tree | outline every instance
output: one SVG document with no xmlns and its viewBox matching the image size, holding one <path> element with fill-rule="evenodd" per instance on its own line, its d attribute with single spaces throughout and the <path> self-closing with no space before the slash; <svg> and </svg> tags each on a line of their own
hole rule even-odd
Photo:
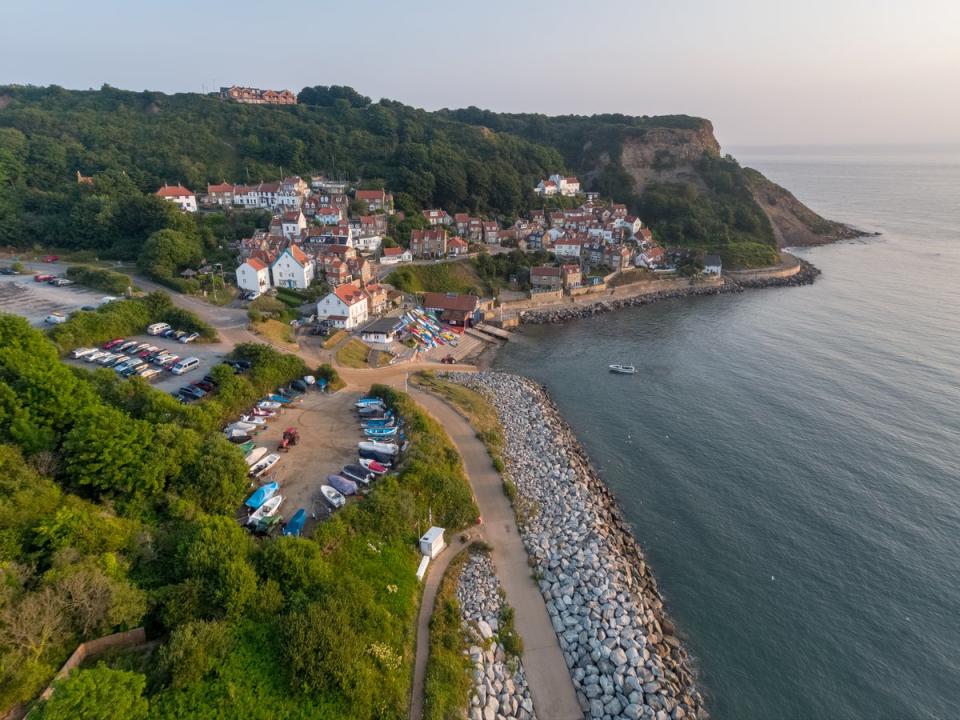
<svg viewBox="0 0 960 720">
<path fill-rule="evenodd" d="M 202 260 L 202 249 L 198 240 L 186 236 L 183 232 L 167 229 L 163 229 L 153 233 L 144 244 L 138 262 L 141 269 L 156 277 L 163 278 L 173 277 L 180 269 L 196 265 Z"/>
<path fill-rule="evenodd" d="M 143 696 L 147 678 L 140 673 L 110 669 L 100 662 L 95 668 L 75 671 L 65 679 L 55 683 L 53 696 L 38 708 L 36 716 L 38 720 L 112 720 L 117 717 L 126 720 L 140 720 L 147 717 L 148 702 Z"/>
<path fill-rule="evenodd" d="M 218 433 L 205 439 L 194 461 L 186 466 L 178 483 L 182 493 L 208 512 L 227 514 L 233 512 L 244 496 L 248 485 L 247 474 L 249 469 L 239 450 Z"/>
<path fill-rule="evenodd" d="M 220 621 L 191 621 L 177 628 L 173 631 L 168 642 L 160 650 L 159 661 L 162 668 L 170 677 L 171 687 L 182 688 L 200 680 L 212 670 L 228 652 L 232 641 L 229 625 Z"/>
</svg>

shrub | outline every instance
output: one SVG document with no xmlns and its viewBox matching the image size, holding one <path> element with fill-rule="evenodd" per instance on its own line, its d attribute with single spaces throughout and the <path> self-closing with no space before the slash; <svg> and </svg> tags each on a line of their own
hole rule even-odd
<svg viewBox="0 0 960 720">
<path fill-rule="evenodd" d="M 316 376 L 321 379 L 326 380 L 327 384 L 327 391 L 331 392 L 335 392 L 343 388 L 345 384 L 337 371 L 332 365 L 326 363 L 319 366 L 316 371 Z"/>
<path fill-rule="evenodd" d="M 121 295 L 127 292 L 133 285 L 132 279 L 127 275 L 114 271 L 87 266 L 69 266 L 65 273 L 68 278 L 79 284 L 115 295 Z"/>
</svg>

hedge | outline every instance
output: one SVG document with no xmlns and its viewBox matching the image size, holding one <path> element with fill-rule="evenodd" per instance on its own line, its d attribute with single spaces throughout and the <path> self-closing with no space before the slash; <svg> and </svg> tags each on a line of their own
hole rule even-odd
<svg viewBox="0 0 960 720">
<path fill-rule="evenodd" d="M 128 275 L 110 270 L 81 265 L 67 267 L 66 277 L 81 285 L 106 292 L 115 295 L 123 295 L 128 289 L 133 287 L 133 281 Z"/>
</svg>

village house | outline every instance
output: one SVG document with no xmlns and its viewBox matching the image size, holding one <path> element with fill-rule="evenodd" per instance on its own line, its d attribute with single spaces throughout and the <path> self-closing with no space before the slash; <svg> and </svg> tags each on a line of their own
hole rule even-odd
<svg viewBox="0 0 960 720">
<path fill-rule="evenodd" d="M 392 214 L 393 210 L 393 199 L 392 194 L 387 192 L 383 189 L 377 189 L 373 190 L 357 190 L 355 194 L 355 199 L 366 203 L 369 212 L 373 213 L 382 212 Z"/>
<path fill-rule="evenodd" d="M 541 180 L 534 190 L 538 194 L 547 197 L 556 195 L 558 191 L 557 183 L 550 179 L 546 180 Z"/>
<path fill-rule="evenodd" d="M 428 230 L 415 230 L 411 231 L 410 245 L 410 250 L 413 256 L 417 258 L 439 258 L 447 255 L 447 231 L 444 229 L 430 229 Z"/>
<path fill-rule="evenodd" d="M 568 290 L 580 287 L 582 283 L 582 273 L 579 265 L 573 264 L 565 264 L 560 267 L 563 288 Z"/>
<path fill-rule="evenodd" d="M 219 184 L 208 184 L 204 204 L 208 206 L 227 207 L 232 207 L 233 201 L 234 185 L 230 183 L 221 183 Z"/>
<path fill-rule="evenodd" d="M 466 239 L 471 242 L 478 242 L 482 239 L 483 231 L 483 221 L 479 218 L 471 217 L 467 226 L 467 230 Z"/>
<path fill-rule="evenodd" d="M 295 240 L 300 238 L 302 233 L 307 227 L 306 218 L 300 210 L 284 212 L 281 218 L 282 233 L 284 237 L 290 240 Z"/>
<path fill-rule="evenodd" d="M 155 193 L 157 197 L 162 198 L 175 204 L 181 211 L 193 213 L 197 211 L 197 201 L 194 193 L 181 185 L 178 184 L 174 186 L 164 185 Z"/>
<path fill-rule="evenodd" d="M 577 258 L 581 257 L 581 249 L 583 244 L 582 240 L 563 237 L 555 241 L 553 250 L 556 255 L 564 257 Z"/>
<path fill-rule="evenodd" d="M 340 244 L 335 244 L 331 245 L 325 245 L 322 253 L 336 257 L 344 262 L 357 257 L 356 249 L 348 245 Z"/>
<path fill-rule="evenodd" d="M 315 261 L 309 257 L 294 243 L 283 250 L 271 266 L 274 287 L 305 289 L 310 286 L 315 276 Z"/>
<path fill-rule="evenodd" d="M 423 307 L 428 311 L 436 313 L 440 320 L 449 324 L 467 327 L 479 321 L 481 317 L 480 308 L 480 301 L 478 297 L 471 295 L 464 295 L 427 292 L 423 294 Z"/>
<path fill-rule="evenodd" d="M 314 210 L 314 220 L 323 225 L 338 225 L 344 217 L 339 208 L 327 205 L 318 207 Z"/>
<path fill-rule="evenodd" d="M 369 319 L 368 298 L 366 293 L 356 285 L 348 283 L 339 286 L 317 302 L 317 316 L 319 320 L 324 320 L 336 328 L 351 330 L 363 324 Z"/>
<path fill-rule="evenodd" d="M 385 248 L 379 262 L 383 265 L 390 265 L 408 262 L 412 261 L 413 257 L 410 251 L 404 248 L 395 247 Z"/>
<path fill-rule="evenodd" d="M 635 264 L 640 267 L 653 268 L 658 267 L 665 262 L 665 253 L 662 247 L 658 246 L 653 246 L 643 251 L 636 259 Z"/>
<path fill-rule="evenodd" d="M 711 254 L 704 257 L 704 274 L 709 275 L 714 275 L 719 276 L 722 272 L 722 262 L 720 256 L 715 254 Z"/>
<path fill-rule="evenodd" d="M 449 256 L 454 257 L 467 254 L 469 248 L 468 243 L 459 237 L 454 237 L 447 242 L 447 251 Z"/>
<path fill-rule="evenodd" d="M 313 190 L 331 193 L 345 193 L 347 187 L 350 183 L 347 181 L 330 179 L 323 176 L 312 176 L 310 182 L 310 186 Z"/>
<path fill-rule="evenodd" d="M 352 281 L 353 277 L 348 264 L 333 255 L 325 255 L 323 258 L 323 267 L 326 281 L 329 286 L 336 287 Z"/>
<path fill-rule="evenodd" d="M 381 314 L 387 310 L 389 305 L 387 288 L 382 285 L 375 283 L 365 284 L 365 290 L 368 296 L 368 313 L 372 316 Z"/>
<path fill-rule="evenodd" d="M 614 271 L 621 271 L 626 269 L 630 266 L 632 254 L 629 247 L 622 245 L 609 245 L 604 248 L 603 259 L 603 263 Z"/>
<path fill-rule="evenodd" d="M 244 291 L 253 292 L 262 292 L 271 286 L 270 277 L 270 270 L 267 264 L 255 257 L 250 257 L 238 266 L 236 270 L 236 279 L 237 287 Z"/>
<path fill-rule="evenodd" d="M 498 223 L 495 221 L 488 221 L 483 223 L 483 241 L 487 244 L 498 244 L 500 237 L 500 229 Z"/>
<path fill-rule="evenodd" d="M 359 280 L 364 284 L 370 282 L 373 278 L 373 274 L 372 265 L 364 258 L 357 257 L 347 261 L 347 265 L 353 278 Z"/>
<path fill-rule="evenodd" d="M 459 235 L 466 235 L 468 231 L 471 218 L 468 213 L 456 213 L 453 217 L 454 223 L 456 226 L 456 230 Z"/>
<path fill-rule="evenodd" d="M 575 177 L 565 177 L 558 175 L 551 175 L 550 180 L 554 182 L 560 195 L 570 197 L 577 195 L 580 191 L 580 185 L 579 180 Z"/>
<path fill-rule="evenodd" d="M 421 211 L 424 217 L 431 226 L 445 225 L 449 225 L 452 223 L 452 219 L 446 211 L 441 209 L 430 209 Z"/>
<path fill-rule="evenodd" d="M 531 288 L 535 291 L 546 291 L 559 290 L 562 286 L 561 268 L 553 266 L 540 266 L 530 268 L 530 280 Z"/>
<path fill-rule="evenodd" d="M 248 104 L 293 105 L 297 104 L 297 99 L 295 94 L 288 90 L 276 91 L 275 90 L 236 86 L 220 88 L 220 98 L 240 103 Z"/>
</svg>

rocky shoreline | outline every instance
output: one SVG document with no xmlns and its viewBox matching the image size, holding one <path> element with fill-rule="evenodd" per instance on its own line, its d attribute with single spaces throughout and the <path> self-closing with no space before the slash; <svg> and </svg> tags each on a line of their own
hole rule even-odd
<svg viewBox="0 0 960 720">
<path fill-rule="evenodd" d="M 687 288 L 630 297 L 607 300 L 600 300 L 594 303 L 573 305 L 541 310 L 535 309 L 521 311 L 518 316 L 520 324 L 557 324 L 632 307 L 647 305 L 666 300 L 692 296 L 703 296 L 742 292 L 746 289 L 758 289 L 772 287 L 798 286 L 812 284 L 821 271 L 806 260 L 800 259 L 801 268 L 799 272 L 789 277 L 746 281 L 734 281 L 728 278 L 721 287 L 705 287 L 692 284 Z"/>
<path fill-rule="evenodd" d="M 457 589 L 457 596 L 461 611 L 463 629 L 471 643 L 468 652 L 473 669 L 473 688 L 471 692 L 469 714 L 470 720 L 537 720 L 521 660 L 508 655 L 498 636 L 504 603 L 502 592 L 491 561 L 486 553 L 475 552 L 469 557 L 461 571 Z"/>
<path fill-rule="evenodd" d="M 709 718 L 691 662 L 664 607 L 663 600 L 641 550 L 609 490 L 597 476 L 583 450 L 546 392 L 530 379 L 499 373 L 451 374 L 452 379 L 482 392 L 494 403 L 504 430 L 506 475 L 516 488 L 522 536 L 585 716 L 599 720 L 673 720 Z"/>
</svg>

